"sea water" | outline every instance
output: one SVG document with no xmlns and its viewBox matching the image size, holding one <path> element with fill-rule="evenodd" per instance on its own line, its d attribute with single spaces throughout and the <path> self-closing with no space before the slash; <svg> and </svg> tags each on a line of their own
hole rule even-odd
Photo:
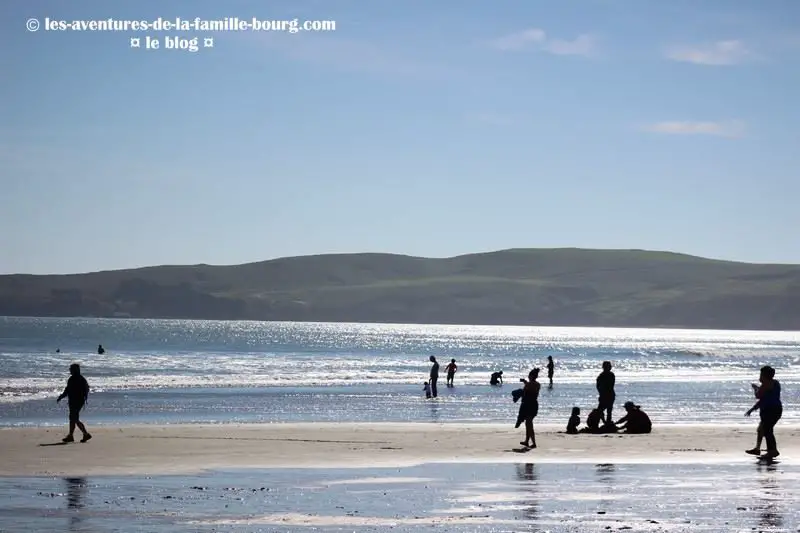
<svg viewBox="0 0 800 533">
<path fill-rule="evenodd" d="M 594 382 L 604 360 L 612 361 L 616 375 L 617 411 L 621 417 L 623 401 L 633 400 L 649 413 L 655 424 L 686 423 L 750 423 L 743 414 L 754 402 L 750 383 L 757 381 L 760 366 L 772 364 L 783 387 L 784 423 L 800 421 L 795 407 L 800 397 L 800 332 L 782 332 L 371 324 L 125 319 L 0 317 L 0 426 L 64 424 L 66 407 L 54 401 L 66 383 L 69 363 L 79 362 L 93 390 L 83 418 L 90 424 L 338 421 L 469 422 L 514 422 L 517 406 L 511 401 L 511 392 L 532 367 L 542 367 L 539 421 L 564 423 L 575 404 L 586 412 L 597 400 Z M 440 361 L 439 398 L 426 400 L 422 389 L 430 368 L 430 355 Z M 445 366 L 454 357 L 458 366 L 454 388 L 445 387 Z M 556 360 L 554 387 L 548 390 L 545 365 L 548 354 Z M 504 370 L 505 386 L 492 388 L 488 383 L 490 372 Z M 98 343 L 106 348 L 104 355 L 95 353 Z"/>
</svg>

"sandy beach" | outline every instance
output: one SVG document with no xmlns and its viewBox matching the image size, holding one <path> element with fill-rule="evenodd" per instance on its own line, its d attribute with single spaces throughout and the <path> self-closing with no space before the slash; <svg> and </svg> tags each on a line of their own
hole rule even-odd
<svg viewBox="0 0 800 533">
<path fill-rule="evenodd" d="M 504 462 L 571 463 L 605 462 L 624 463 L 706 463 L 752 461 L 743 451 L 754 446 L 755 420 L 753 426 L 659 426 L 651 435 L 564 435 L 561 427 L 545 426 L 537 428 L 538 449 L 527 450 L 518 444 L 524 433 L 507 425 L 395 423 L 312 423 L 248 425 L 103 426 L 90 428 L 94 438 L 88 443 L 59 444 L 65 428 L 5 428 L 0 431 L 0 476 L 54 475 L 147 475 L 188 473 L 231 468 L 412 466 L 424 463 Z M 777 430 L 782 462 L 791 464 L 800 454 L 800 426 L 778 426 Z"/>
</svg>

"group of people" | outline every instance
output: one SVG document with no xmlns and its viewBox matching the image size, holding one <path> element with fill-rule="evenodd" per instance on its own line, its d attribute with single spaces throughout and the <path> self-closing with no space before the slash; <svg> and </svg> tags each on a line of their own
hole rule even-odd
<svg viewBox="0 0 800 533">
<path fill-rule="evenodd" d="M 611 369 L 611 363 L 607 361 L 603 363 L 603 370 L 596 380 L 596 387 L 599 395 L 597 407 L 591 411 L 587 419 L 585 428 L 578 430 L 580 423 L 580 407 L 573 407 L 567 426 L 567 433 L 571 434 L 584 433 L 605 433 L 621 431 L 633 434 L 651 433 L 652 425 L 648 415 L 637 405 L 630 401 L 623 404 L 627 414 L 615 423 L 612 418 L 613 405 L 617 396 L 614 390 L 615 376 Z M 535 368 L 528 373 L 528 379 L 521 379 L 524 388 L 512 391 L 513 402 L 521 401 L 515 426 L 517 428 L 524 423 L 525 427 L 525 440 L 519 443 L 528 448 L 537 448 L 533 420 L 538 415 L 539 405 L 538 401 L 541 385 L 537 380 L 540 372 L 540 368 Z"/>
<path fill-rule="evenodd" d="M 616 378 L 610 361 L 603 361 L 602 370 L 595 380 L 598 397 L 598 405 L 589 411 L 584 427 L 580 428 L 580 407 L 573 407 L 566 428 L 566 434 L 592 433 L 596 434 L 622 432 L 630 434 L 649 434 L 652 430 L 652 421 L 645 411 L 633 401 L 627 401 L 623 404 L 626 414 L 616 422 L 612 417 L 616 396 L 615 386 Z M 757 401 L 754 406 L 745 413 L 749 416 L 758 409 L 761 419 L 757 432 L 756 447 L 745 451 L 752 455 L 761 455 L 762 441 L 766 441 L 767 450 L 762 457 L 769 459 L 779 456 L 774 431 L 775 426 L 782 416 L 782 405 L 780 397 L 780 383 L 774 379 L 775 369 L 766 365 L 760 370 L 759 384 L 751 384 Z M 528 373 L 528 379 L 520 379 L 524 386 L 511 392 L 514 403 L 521 400 L 515 427 L 525 426 L 525 440 L 519 443 L 528 448 L 536 448 L 533 420 L 538 415 L 541 384 L 537 381 L 541 369 L 535 368 Z M 437 397 L 436 384 L 439 372 L 439 364 L 433 355 L 429 359 L 433 364 L 430 371 L 430 381 L 425 383 L 424 390 L 428 398 Z M 454 358 L 447 366 L 447 386 L 452 388 L 457 366 Z M 547 357 L 548 386 L 552 389 L 555 364 L 551 355 Z M 503 370 L 491 373 L 490 386 L 503 386 Z"/>
</svg>

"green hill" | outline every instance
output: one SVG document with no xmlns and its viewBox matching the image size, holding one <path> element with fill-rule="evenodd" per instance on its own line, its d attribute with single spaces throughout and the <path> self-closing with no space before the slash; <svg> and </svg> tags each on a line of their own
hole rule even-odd
<svg viewBox="0 0 800 533">
<path fill-rule="evenodd" d="M 673 253 L 629 250 L 545 249 L 515 249 L 439 259 L 386 254 L 349 254 L 294 257 L 234 266 L 162 266 L 74 275 L 0 275 L 0 315 L 33 316 L 76 316 L 374 322 L 645 327 L 800 330 L 800 265 L 765 265 L 713 260 Z"/>
</svg>

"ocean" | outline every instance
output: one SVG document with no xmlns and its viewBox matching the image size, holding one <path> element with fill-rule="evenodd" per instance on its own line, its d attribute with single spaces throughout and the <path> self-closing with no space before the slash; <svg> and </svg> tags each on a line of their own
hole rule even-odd
<svg viewBox="0 0 800 533">
<path fill-rule="evenodd" d="M 93 390 L 83 418 L 88 424 L 302 422 L 514 422 L 517 407 L 510 394 L 532 367 L 542 367 L 539 422 L 565 423 L 573 406 L 582 407 L 582 419 L 597 400 L 593 382 L 604 360 L 612 361 L 617 382 L 616 418 L 622 415 L 622 403 L 630 399 L 643 407 L 656 424 L 755 424 L 743 416 L 754 401 L 749 383 L 757 381 L 759 368 L 767 363 L 775 367 L 783 387 L 784 423 L 800 422 L 796 407 L 800 382 L 800 332 L 709 331 L 695 330 L 468 326 L 126 319 L 0 317 L 0 426 L 64 425 L 67 407 L 54 401 L 66 383 L 69 363 L 79 362 Z M 431 354 L 441 363 L 438 398 L 426 401 L 422 388 L 429 372 Z M 458 365 L 454 388 L 446 388 L 444 367 L 454 357 Z M 554 387 L 548 390 L 545 366 L 548 354 L 556 363 Z M 488 383 L 490 372 L 504 370 L 505 386 L 492 388 Z M 96 354 L 97 344 L 105 346 L 105 355 Z"/>
</svg>

